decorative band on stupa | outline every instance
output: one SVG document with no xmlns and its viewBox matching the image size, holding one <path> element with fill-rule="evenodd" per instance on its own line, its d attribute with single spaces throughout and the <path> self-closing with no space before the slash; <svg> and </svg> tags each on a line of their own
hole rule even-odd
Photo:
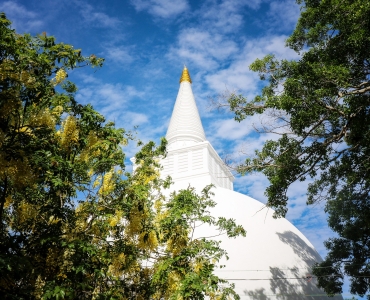
<svg viewBox="0 0 370 300">
<path fill-rule="evenodd" d="M 186 66 L 184 64 L 184 68 L 182 72 L 182 75 L 181 75 L 179 83 L 181 84 L 181 83 L 186 81 L 192 83 L 192 81 L 188 70 Z"/>
</svg>

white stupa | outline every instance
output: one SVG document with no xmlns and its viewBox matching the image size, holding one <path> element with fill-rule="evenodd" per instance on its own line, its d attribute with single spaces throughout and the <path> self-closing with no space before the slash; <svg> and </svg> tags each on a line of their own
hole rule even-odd
<svg viewBox="0 0 370 300">
<path fill-rule="evenodd" d="M 166 136 L 168 143 L 168 153 L 166 158 L 162 161 L 163 169 L 161 176 L 170 175 L 174 182 L 172 189 L 177 190 L 191 186 L 200 190 L 211 183 L 215 185 L 213 198 L 217 204 L 212 213 L 215 217 L 222 216 L 235 219 L 237 224 L 242 225 L 247 232 L 247 236 L 231 239 L 221 236 L 222 243 L 221 247 L 228 252 L 229 260 L 223 262 L 227 267 L 217 271 L 217 275 L 235 284 L 235 291 L 240 295 L 241 299 L 333 299 L 337 300 L 343 299 L 340 295 L 332 298 L 326 296 L 324 292 L 316 287 L 315 280 L 311 275 L 311 266 L 322 259 L 305 236 L 293 225 L 285 219 L 272 219 L 273 210 L 261 209 L 265 206 L 260 202 L 240 193 L 233 191 L 233 176 L 209 142 L 207 141 L 192 91 L 191 80 L 188 70 L 185 66 L 180 79 L 180 87 Z M 208 232 L 201 232 L 202 237 Z M 210 230 L 204 227 L 203 231 Z"/>
</svg>

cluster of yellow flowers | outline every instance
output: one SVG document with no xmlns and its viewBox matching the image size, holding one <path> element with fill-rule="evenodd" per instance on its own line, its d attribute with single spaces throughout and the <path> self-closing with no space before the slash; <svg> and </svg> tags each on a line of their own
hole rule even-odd
<svg viewBox="0 0 370 300">
<path fill-rule="evenodd" d="M 24 70 L 23 70 L 20 75 L 20 79 L 21 83 L 25 85 L 28 88 L 32 88 L 36 87 L 38 83 L 37 82 L 35 77 L 30 74 L 31 73 Z"/>
<path fill-rule="evenodd" d="M 48 108 L 45 109 L 40 111 L 32 115 L 31 116 L 30 122 L 32 126 L 39 127 L 43 127 L 54 128 L 55 124 L 55 118 Z"/>
<path fill-rule="evenodd" d="M 156 233 L 154 230 L 152 230 L 148 233 L 146 232 L 142 232 L 139 236 L 138 243 L 138 247 L 145 250 L 151 250 L 151 251 L 157 248 L 158 244 L 158 241 Z"/>
<path fill-rule="evenodd" d="M 63 112 L 63 107 L 59 105 L 55 107 L 54 107 L 52 111 L 52 114 L 56 116 L 60 116 Z"/>
<path fill-rule="evenodd" d="M 11 116 L 12 114 L 16 113 L 21 109 L 22 105 L 21 101 L 19 98 L 19 93 L 18 91 L 14 91 L 13 93 L 9 98 L 7 97 L 6 101 L 3 102 L 1 107 L 0 114 L 5 116 L 7 115 Z"/>
<path fill-rule="evenodd" d="M 34 220 L 37 216 L 37 212 L 36 207 L 30 204 L 25 201 L 22 201 L 18 207 L 17 210 L 18 219 L 18 223 L 19 225 L 23 225 L 26 221 L 29 222 L 30 220 Z"/>
<path fill-rule="evenodd" d="M 149 167 L 144 166 L 145 162 L 143 161 L 139 161 L 135 164 L 137 164 L 137 167 L 144 167 L 146 171 L 145 172 L 136 173 L 135 179 L 134 183 L 139 185 L 152 183 L 155 179 L 159 178 L 159 170 L 156 168 L 152 166 L 147 166 Z"/>
<path fill-rule="evenodd" d="M 88 226 L 89 225 L 87 220 L 88 220 L 89 217 L 88 208 L 89 203 L 87 202 L 82 202 L 84 203 L 80 203 L 76 208 L 76 213 L 77 219 L 75 224 L 75 228 L 72 230 L 73 234 L 77 234 L 81 232 L 85 231 Z"/>
<path fill-rule="evenodd" d="M 73 144 L 74 144 L 78 143 L 79 137 L 79 132 L 76 119 L 73 116 L 69 115 L 64 122 L 63 125 L 61 136 L 61 145 L 65 150 L 69 150 Z"/>
<path fill-rule="evenodd" d="M 209 292 L 209 294 L 208 295 L 210 300 L 219 300 L 224 299 L 221 292 L 217 291 L 213 292 Z M 227 300 L 230 300 L 235 298 L 231 298 L 229 295 L 227 298 Z"/>
<path fill-rule="evenodd" d="M 123 212 L 119 210 L 114 212 L 116 213 L 111 217 L 108 219 L 109 225 L 113 227 L 117 225 L 121 219 L 123 214 Z"/>
<path fill-rule="evenodd" d="M 49 219 L 48 224 L 55 224 L 61 221 L 61 219 L 53 216 L 50 216 Z"/>
<path fill-rule="evenodd" d="M 64 250 L 63 255 L 63 259 L 62 268 L 64 271 L 66 273 L 71 271 L 73 266 L 72 259 L 71 259 L 75 253 L 75 250 L 73 249 L 68 248 Z"/>
<path fill-rule="evenodd" d="M 112 170 L 106 173 L 103 178 L 103 182 L 100 189 L 99 188 L 98 194 L 103 195 L 107 195 L 111 193 L 114 190 L 115 186 L 114 182 L 112 179 L 114 173 L 114 169 L 112 169 Z"/>
<path fill-rule="evenodd" d="M 42 299 L 43 293 L 43 289 L 45 285 L 46 282 L 42 279 L 41 275 L 38 275 L 38 276 L 35 283 L 35 290 L 33 294 L 33 295 L 35 298 L 36 299 Z"/>
<path fill-rule="evenodd" d="M 130 214 L 129 223 L 125 229 L 125 233 L 129 236 L 133 236 L 137 234 L 140 234 L 142 230 L 142 220 L 146 220 L 149 216 L 149 212 L 148 214 L 146 207 L 142 210 L 140 212 L 136 206 L 135 208 L 133 208 Z"/>
<path fill-rule="evenodd" d="M 13 202 L 13 200 L 11 196 L 10 195 L 6 197 L 4 205 L 4 208 L 8 208 Z"/>
<path fill-rule="evenodd" d="M 167 292 L 168 296 L 169 296 L 177 291 L 179 287 L 181 278 L 177 272 L 173 271 L 169 273 L 168 280 L 168 290 Z M 181 296 L 180 300 L 182 298 Z M 178 298 L 179 300 L 179 297 Z"/>
<path fill-rule="evenodd" d="M 79 159 L 86 162 L 91 158 L 93 158 L 99 155 L 100 153 L 100 151 L 98 147 L 96 147 L 97 144 L 99 140 L 95 132 L 91 131 L 90 131 L 87 138 L 87 144 L 83 151 L 81 153 L 79 157 Z M 92 172 L 93 174 L 93 170 L 91 170 Z"/>
<path fill-rule="evenodd" d="M 23 160 L 12 160 L 14 159 L 9 160 L 4 154 L 5 153 L 0 153 L 0 165 L 2 166 L 0 169 L 0 178 L 5 178 L 7 177 L 12 181 L 14 186 L 18 188 L 23 188 L 23 187 L 31 184 L 35 182 L 35 177 L 33 172 L 26 157 L 24 157 L 24 152 L 19 154 L 23 156 Z"/>
<path fill-rule="evenodd" d="M 67 72 L 63 69 L 59 69 L 56 73 L 56 75 L 54 79 L 53 78 L 54 84 L 55 85 L 57 85 L 63 82 L 67 76 Z"/>
<path fill-rule="evenodd" d="M 9 79 L 10 79 L 21 84 L 22 85 L 26 86 L 28 88 L 34 88 L 39 84 L 34 76 L 33 77 L 34 74 L 32 70 L 23 70 L 19 72 L 17 69 L 18 67 L 13 61 L 9 59 L 6 59 L 1 62 L 0 67 L 0 80 Z"/>
<path fill-rule="evenodd" d="M 61 257 L 62 257 L 60 249 L 56 248 L 57 247 L 53 247 L 48 249 L 48 253 L 46 259 L 47 273 L 51 273 L 52 274 L 58 271 L 59 267 L 61 263 Z M 63 277 L 63 274 L 58 274 L 58 277 Z"/>
<path fill-rule="evenodd" d="M 100 185 L 101 183 L 102 178 L 99 174 L 99 176 L 97 176 L 95 182 L 94 180 L 93 187 L 94 189 Z"/>
<path fill-rule="evenodd" d="M 17 130 L 15 130 L 19 133 L 24 133 L 30 136 L 31 136 L 35 137 L 34 136 L 33 132 L 30 127 L 26 126 L 25 126 L 23 127 L 22 127 Z"/>
<path fill-rule="evenodd" d="M 203 267 L 203 263 L 200 261 L 196 261 L 193 266 L 193 268 L 195 272 L 195 273 L 199 274 L 200 271 Z"/>
<path fill-rule="evenodd" d="M 114 276 L 120 276 L 122 273 L 122 269 L 125 264 L 126 260 L 126 257 L 124 253 L 120 253 L 120 254 L 114 257 L 110 266 L 109 267 L 109 272 Z"/>
<path fill-rule="evenodd" d="M 189 231 L 185 229 L 180 226 L 176 226 L 172 231 L 171 233 L 171 237 L 169 239 L 167 243 L 167 250 L 170 251 L 176 255 L 182 251 L 188 244 L 189 238 L 188 239 Z"/>
<path fill-rule="evenodd" d="M 13 61 L 9 59 L 5 59 L 1 62 L 0 67 L 0 80 L 2 81 L 7 78 L 14 79 L 12 80 L 17 80 L 19 75 L 20 74 L 15 71 L 16 67 L 14 61 Z"/>
</svg>

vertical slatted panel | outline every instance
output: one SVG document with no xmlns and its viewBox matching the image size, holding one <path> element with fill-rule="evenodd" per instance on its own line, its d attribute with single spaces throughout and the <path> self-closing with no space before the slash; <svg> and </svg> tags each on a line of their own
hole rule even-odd
<svg viewBox="0 0 370 300">
<path fill-rule="evenodd" d="M 188 170 L 189 161 L 188 160 L 188 153 L 180 153 L 178 157 L 178 173 L 180 173 L 187 172 Z"/>
</svg>

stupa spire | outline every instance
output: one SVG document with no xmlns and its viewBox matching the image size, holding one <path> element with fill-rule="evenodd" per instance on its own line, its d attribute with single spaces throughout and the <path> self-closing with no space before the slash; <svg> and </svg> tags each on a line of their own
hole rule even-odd
<svg viewBox="0 0 370 300">
<path fill-rule="evenodd" d="M 206 139 L 204 131 L 199 114 L 191 87 L 191 78 L 188 70 L 185 65 L 180 80 L 180 86 L 179 90 L 169 125 L 166 136 L 169 147 L 174 146 L 174 147 L 179 146 L 190 145 L 196 143 L 205 141 Z"/>
<path fill-rule="evenodd" d="M 206 185 L 210 184 L 232 190 L 234 177 L 212 146 L 206 139 L 204 131 L 191 87 L 191 78 L 188 70 L 185 65 L 180 78 L 180 86 L 167 132 L 166 137 L 168 142 L 167 149 L 167 155 L 161 162 L 163 168 L 161 171 L 162 178 L 171 177 L 177 189 L 187 188 L 189 185 L 198 188 L 203 189 Z"/>
<path fill-rule="evenodd" d="M 186 66 L 184 64 L 184 68 L 179 82 L 180 84 L 185 81 L 192 83 L 192 81 L 188 70 Z"/>
</svg>

